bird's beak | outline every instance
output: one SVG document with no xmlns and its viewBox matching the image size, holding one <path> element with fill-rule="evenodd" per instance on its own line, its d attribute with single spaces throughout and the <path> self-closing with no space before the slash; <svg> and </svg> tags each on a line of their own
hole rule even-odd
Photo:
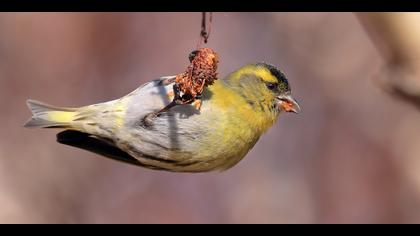
<svg viewBox="0 0 420 236">
<path fill-rule="evenodd" d="M 281 95 L 277 97 L 279 99 L 279 103 L 278 105 L 279 109 L 281 109 L 287 112 L 299 113 L 301 109 L 300 108 L 299 104 L 297 102 L 290 94 L 285 94 L 287 95 Z"/>
</svg>

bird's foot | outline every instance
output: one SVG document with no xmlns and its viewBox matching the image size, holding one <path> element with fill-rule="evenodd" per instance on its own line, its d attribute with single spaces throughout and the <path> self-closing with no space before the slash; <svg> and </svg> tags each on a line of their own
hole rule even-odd
<svg viewBox="0 0 420 236">
<path fill-rule="evenodd" d="M 157 112 L 153 112 L 148 114 L 143 118 L 143 122 L 144 126 L 149 127 L 153 126 L 154 120 L 158 117 L 158 113 Z"/>
<path fill-rule="evenodd" d="M 202 104 L 202 100 L 200 99 L 196 99 L 192 104 L 195 108 L 196 110 L 200 111 Z"/>
</svg>

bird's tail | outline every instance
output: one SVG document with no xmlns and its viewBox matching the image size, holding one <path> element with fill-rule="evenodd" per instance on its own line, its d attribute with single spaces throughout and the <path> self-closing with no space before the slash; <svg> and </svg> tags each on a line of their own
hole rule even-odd
<svg viewBox="0 0 420 236">
<path fill-rule="evenodd" d="M 24 127 L 31 127 L 54 128 L 71 128 L 71 123 L 75 118 L 77 108 L 69 108 L 57 107 L 46 104 L 38 101 L 32 100 L 27 100 L 27 104 L 33 115 L 24 125 Z"/>
</svg>

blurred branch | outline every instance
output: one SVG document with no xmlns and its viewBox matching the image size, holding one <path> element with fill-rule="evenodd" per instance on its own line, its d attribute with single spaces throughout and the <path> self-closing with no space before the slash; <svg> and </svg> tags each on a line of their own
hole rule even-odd
<svg viewBox="0 0 420 236">
<path fill-rule="evenodd" d="M 374 80 L 384 89 L 392 94 L 397 96 L 415 105 L 420 109 L 420 29 L 419 25 L 420 21 L 420 14 L 414 13 L 356 13 L 357 17 L 367 32 L 373 42 L 385 60 L 385 65 L 379 73 L 375 76 Z"/>
</svg>

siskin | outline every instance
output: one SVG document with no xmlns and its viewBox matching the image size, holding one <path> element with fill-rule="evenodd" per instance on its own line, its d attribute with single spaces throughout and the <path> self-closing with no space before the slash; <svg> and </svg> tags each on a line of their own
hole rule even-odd
<svg viewBox="0 0 420 236">
<path fill-rule="evenodd" d="M 106 102 L 75 108 L 56 107 L 29 99 L 27 103 L 33 115 L 24 127 L 62 128 L 66 129 L 57 135 L 57 142 L 91 151 L 110 158 L 153 169 L 180 172 L 203 172 L 215 170 L 225 170 L 235 165 L 248 153 L 258 140 L 276 121 L 281 111 L 297 113 L 300 109 L 298 104 L 291 95 L 291 89 L 284 73 L 272 65 L 264 63 L 246 65 L 222 79 L 218 79 L 201 93 L 200 110 L 194 103 L 175 106 L 155 117 L 151 125 L 144 120 L 148 114 L 155 113 L 170 103 L 174 97 L 172 86 L 167 81 L 174 80 L 175 76 L 164 77 L 148 82 L 122 98 Z"/>
</svg>

